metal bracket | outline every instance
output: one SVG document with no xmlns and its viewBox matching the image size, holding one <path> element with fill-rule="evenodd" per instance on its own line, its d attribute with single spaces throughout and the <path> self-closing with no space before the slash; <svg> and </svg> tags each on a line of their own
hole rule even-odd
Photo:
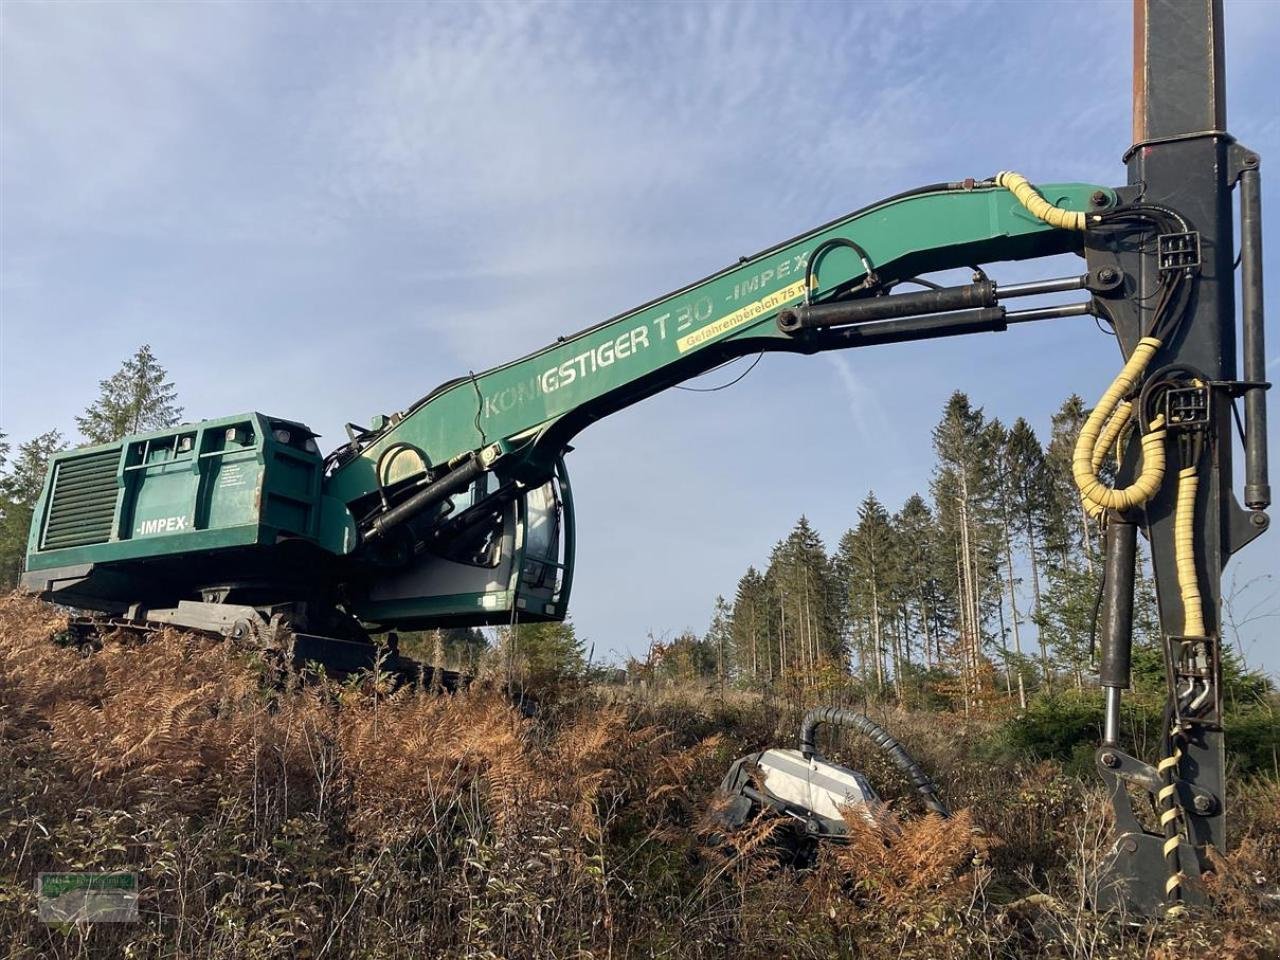
<svg viewBox="0 0 1280 960">
<path fill-rule="evenodd" d="M 1164 838 L 1143 828 L 1133 809 L 1133 800 L 1125 786 L 1134 784 L 1151 797 L 1154 811 L 1157 791 L 1164 785 L 1157 768 L 1113 747 L 1104 747 L 1096 753 L 1097 768 L 1108 790 L 1116 821 L 1118 838 L 1100 869 L 1097 887 L 1098 905 L 1101 909 L 1129 908 L 1150 916 L 1159 915 L 1167 905 L 1159 886 L 1150 882 L 1152 876 L 1160 876 L 1168 870 L 1163 851 Z M 1179 803 L 1189 820 L 1221 812 L 1220 801 L 1211 792 L 1179 778 L 1175 783 Z M 1192 905 L 1205 904 L 1205 895 L 1196 875 L 1196 866 L 1206 864 L 1204 851 L 1184 841 L 1180 844 L 1180 861 L 1189 880 L 1182 887 L 1183 901 Z"/>
<path fill-rule="evenodd" d="M 1132 801 L 1124 785 L 1130 783 L 1137 785 L 1153 797 L 1163 784 L 1156 768 L 1113 747 L 1103 747 L 1096 752 L 1095 759 L 1100 774 L 1109 791 L 1118 829 L 1122 833 L 1144 833 L 1143 829 L 1132 807 Z"/>
<path fill-rule="evenodd" d="M 1227 172 L 1228 182 L 1234 185 L 1238 182 L 1241 175 L 1247 171 L 1260 169 L 1260 157 L 1258 153 L 1238 142 L 1231 142 L 1227 154 Z"/>
<path fill-rule="evenodd" d="M 1163 850 L 1163 838 L 1150 834 L 1122 832 L 1099 868 L 1096 907 L 1103 910 L 1128 910 L 1144 916 L 1161 916 L 1168 905 L 1162 894 L 1162 884 L 1152 883 L 1152 878 L 1168 874 Z M 1187 869 L 1201 860 L 1195 848 L 1183 841 L 1179 847 L 1179 855 L 1186 877 L 1181 887 L 1182 902 L 1193 907 L 1204 907 L 1208 902 L 1203 885 L 1193 869 Z"/>
<path fill-rule="evenodd" d="M 1270 521 L 1269 515 L 1263 510 L 1253 510 L 1242 507 L 1232 492 L 1230 495 L 1226 531 L 1226 552 L 1228 556 L 1237 552 L 1269 529 Z"/>
</svg>

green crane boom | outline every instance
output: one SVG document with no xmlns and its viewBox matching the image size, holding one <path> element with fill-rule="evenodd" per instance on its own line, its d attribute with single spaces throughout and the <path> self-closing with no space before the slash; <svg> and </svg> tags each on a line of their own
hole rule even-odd
<svg viewBox="0 0 1280 960">
<path fill-rule="evenodd" d="M 819 300 L 864 280 L 868 262 L 883 285 L 922 273 L 974 264 L 1083 251 L 1080 236 L 1051 228 L 1033 216 L 1005 189 L 958 184 L 924 188 L 878 203 L 750 257 L 714 275 L 489 371 L 444 384 L 364 446 L 359 457 L 341 466 L 328 485 L 328 492 L 350 504 L 375 485 L 375 460 L 393 443 L 410 443 L 438 464 L 493 441 L 529 445 L 523 457 L 544 467 L 562 452 L 565 442 L 583 426 L 737 356 L 763 350 L 813 351 L 822 345 L 781 332 L 774 321 L 780 309 L 802 302 L 807 267 L 814 250 L 823 251 L 811 274 L 816 285 L 810 297 Z M 1045 187 L 1048 198 L 1077 210 L 1086 209 L 1097 186 L 1070 184 Z M 862 248 L 866 259 L 847 245 L 850 240 Z"/>
<path fill-rule="evenodd" d="M 400 414 L 376 417 L 368 429 L 349 426 L 350 442 L 321 459 L 311 432 L 301 424 L 253 413 L 188 425 L 56 456 L 31 531 L 25 586 L 51 599 L 105 612 L 228 629 L 231 608 L 253 607 L 261 623 L 279 615 L 297 628 L 349 636 L 373 629 L 504 623 L 513 618 L 562 619 L 572 579 L 573 519 L 563 458 L 570 440 L 589 423 L 744 354 L 778 350 L 807 353 L 880 342 L 1003 328 L 1020 317 L 996 302 L 1008 296 L 1086 287 L 1084 275 L 1049 284 L 1002 288 L 988 281 L 906 295 L 891 292 L 917 275 L 968 265 L 1084 251 L 1081 232 L 1051 227 L 1001 185 L 968 181 L 920 188 L 875 204 L 736 263 L 728 269 L 501 366 L 445 383 Z M 1076 211 L 1103 210 L 1115 203 L 1115 192 L 1084 183 L 1042 187 L 1051 206 Z M 822 322 L 820 312 L 829 309 L 863 311 L 856 321 Z"/>
</svg>

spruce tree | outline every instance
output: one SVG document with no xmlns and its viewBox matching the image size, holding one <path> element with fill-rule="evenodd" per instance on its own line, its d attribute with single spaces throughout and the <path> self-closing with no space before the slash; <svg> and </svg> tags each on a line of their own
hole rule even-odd
<svg viewBox="0 0 1280 960">
<path fill-rule="evenodd" d="M 733 613 L 724 597 L 718 595 L 715 600 L 711 622 L 704 643 L 713 660 L 718 688 L 722 695 L 730 667 L 733 629 L 732 625 Z"/>
<path fill-rule="evenodd" d="M 770 605 L 765 578 L 752 565 L 738 582 L 730 618 L 730 626 L 732 657 L 738 674 L 749 678 L 753 684 L 765 683 L 773 679 L 772 644 L 770 640 Z"/>
<path fill-rule="evenodd" d="M 144 344 L 108 379 L 100 381 L 100 396 L 75 422 L 89 445 L 112 442 L 129 435 L 173 426 L 179 422 L 183 409 L 176 404 L 177 394 L 174 384 L 167 380 L 167 373 L 154 356 L 149 345 Z"/>
<path fill-rule="evenodd" d="M 1038 620 L 1039 629 L 1055 637 L 1055 648 L 1058 662 L 1073 675 L 1077 689 L 1083 689 L 1085 672 L 1090 666 L 1092 652 L 1090 648 L 1095 623 L 1093 614 L 1095 609 L 1100 573 L 1081 564 L 1073 563 L 1050 570 L 1048 588 L 1044 594 Z"/>
<path fill-rule="evenodd" d="M 1018 418 L 1010 429 L 1006 442 L 1004 456 L 1011 508 L 1016 515 L 1016 536 L 1023 544 L 1031 577 L 1032 594 L 1031 623 L 1037 622 L 1041 604 L 1041 573 L 1046 545 L 1056 537 L 1062 525 L 1052 479 L 1043 449 L 1032 427 L 1022 418 Z M 1051 686 L 1051 667 L 1046 633 L 1037 629 L 1037 635 L 1043 680 L 1047 686 Z"/>
<path fill-rule="evenodd" d="M 579 678 L 584 674 L 587 665 L 585 643 L 578 636 L 573 623 L 567 619 L 561 622 L 522 623 L 513 627 L 499 628 L 499 654 L 507 671 L 532 686 L 551 686 L 566 679 Z"/>
<path fill-rule="evenodd" d="M 994 458 L 997 520 L 1000 526 L 1006 585 L 1010 609 L 1009 625 L 1012 635 L 1014 649 L 1011 656 L 1004 638 L 1005 631 L 1002 624 L 1002 648 L 1004 652 L 1007 683 L 1011 691 L 1013 684 L 1011 674 L 1015 674 L 1019 708 L 1026 709 L 1025 663 L 1021 638 L 1022 618 L 1018 606 L 1018 579 L 1015 573 L 1015 555 L 1014 536 L 1017 494 L 1009 454 L 1009 439 L 1011 434 L 997 418 L 990 426 Z"/>
<path fill-rule="evenodd" d="M 59 431 L 51 430 L 19 445 L 12 463 L 0 479 L 0 588 L 9 589 L 16 586 L 25 556 L 29 531 L 35 505 L 43 488 L 51 456 L 67 447 Z"/>
<path fill-rule="evenodd" d="M 912 610 L 908 621 L 912 630 L 918 628 L 919 645 L 926 668 L 942 659 L 939 644 L 944 614 L 944 600 L 940 587 L 938 529 L 936 520 L 928 504 L 919 494 L 912 494 L 893 518 L 893 524 L 906 596 L 905 604 Z"/>
<path fill-rule="evenodd" d="M 957 654 L 967 704 L 977 695 L 984 660 L 983 649 L 988 618 L 997 611 L 1001 588 L 998 581 L 999 532 L 994 513 L 995 484 L 992 477 L 993 437 L 981 408 L 973 406 L 966 394 L 958 391 L 952 395 L 932 436 L 937 459 L 931 489 L 947 547 L 952 559 L 959 634 Z"/>
<path fill-rule="evenodd" d="M 848 593 L 852 609 L 856 611 L 866 626 L 867 647 L 878 688 L 883 689 L 890 674 L 886 662 L 888 625 L 896 618 L 896 591 L 898 575 L 895 539 L 888 512 L 872 491 L 863 500 L 858 509 L 858 524 L 841 542 L 842 566 L 849 574 Z"/>
<path fill-rule="evenodd" d="M 1054 535 L 1052 558 L 1065 565 L 1070 563 L 1074 556 L 1079 556 L 1087 570 L 1093 570 L 1096 553 L 1095 530 L 1085 510 L 1073 479 L 1072 464 L 1075 444 L 1088 413 L 1081 397 L 1072 394 L 1052 417 L 1050 441 L 1046 453 L 1053 517 L 1047 527 Z"/>
<path fill-rule="evenodd" d="M 771 554 L 766 580 L 777 615 L 776 637 L 779 678 L 807 683 L 812 681 L 817 670 L 833 661 L 843 664 L 844 652 L 839 630 L 840 606 L 838 590 L 823 542 L 803 515 L 787 538 L 777 544 Z"/>
</svg>

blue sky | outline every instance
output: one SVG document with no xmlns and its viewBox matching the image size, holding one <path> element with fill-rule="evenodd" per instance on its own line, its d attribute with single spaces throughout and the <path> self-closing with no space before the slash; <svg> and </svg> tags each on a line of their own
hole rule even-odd
<svg viewBox="0 0 1280 960">
<path fill-rule="evenodd" d="M 0 426 L 16 441 L 55 426 L 68 434 L 101 380 L 139 343 L 149 342 L 174 376 L 190 419 L 255 409 L 308 422 L 336 446 L 343 422 L 401 408 L 444 379 L 514 357 L 874 199 L 918 184 L 1017 169 L 1036 179 L 1123 183 L 1121 156 L 1130 141 L 1131 6 L 1126 2 L 1016 4 L 954 3 L 765 4 L 7 3 L 0 11 Z M 1008 422 L 1023 414 L 1044 434 L 1050 414 L 1071 391 L 1094 400 L 1116 370 L 1115 345 L 1083 317 L 978 337 L 812 358 L 769 356 L 738 386 L 715 394 L 669 392 L 588 429 L 570 459 L 581 530 L 574 618 L 599 653 L 642 650 L 646 633 L 704 628 L 713 602 L 805 512 L 831 545 L 870 488 L 892 507 L 929 483 L 930 430 L 954 388 Z M 1232 2 L 1227 5 L 1229 127 L 1265 158 L 1279 159 L 1280 3 Z M 1275 618 L 1246 625 L 1241 638 L 1252 661 L 1280 669 Z M 1275 533 L 1238 558 L 1240 585 L 1275 570 Z M 998 268 L 997 280 L 1060 275 L 1077 269 L 1072 261 Z M 1273 229 L 1266 268 L 1280 303 L 1280 235 Z M 1280 197 L 1274 173 L 1263 201 L 1273 224 Z M 1240 614 L 1272 589 L 1260 585 L 1239 602 Z M 1275 376 L 1280 339 L 1272 324 L 1271 375 Z"/>
</svg>

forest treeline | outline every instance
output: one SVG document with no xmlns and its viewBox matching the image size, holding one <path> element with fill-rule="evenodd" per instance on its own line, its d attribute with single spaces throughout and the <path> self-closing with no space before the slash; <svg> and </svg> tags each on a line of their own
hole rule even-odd
<svg viewBox="0 0 1280 960">
<path fill-rule="evenodd" d="M 1088 410 L 1079 396 L 1070 396 L 1052 417 L 1048 436 L 1042 440 L 1024 418 L 1006 426 L 958 390 L 949 398 L 932 433 L 935 461 L 927 487 L 893 506 L 869 491 L 858 505 L 851 525 L 830 549 L 803 515 L 762 564 L 747 567 L 731 600 L 716 598 L 710 629 L 702 638 L 689 633 L 652 645 L 647 657 L 630 662 L 631 672 L 657 677 L 697 676 L 745 687 L 835 687 L 854 679 L 867 691 L 904 700 L 926 693 L 970 705 L 998 691 L 1025 706 L 1031 693 L 1087 685 L 1101 576 L 1101 527 L 1084 512 L 1071 478 L 1072 447 Z M 1135 643 L 1152 644 L 1159 638 L 1154 593 L 1144 562 L 1136 599 Z"/>
</svg>

